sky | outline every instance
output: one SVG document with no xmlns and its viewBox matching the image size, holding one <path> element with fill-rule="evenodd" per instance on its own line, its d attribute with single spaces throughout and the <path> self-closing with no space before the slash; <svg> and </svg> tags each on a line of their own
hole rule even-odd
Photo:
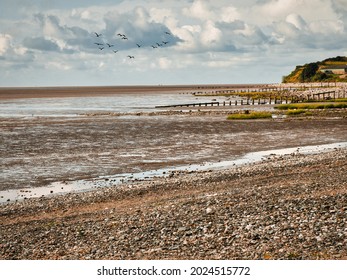
<svg viewBox="0 0 347 280">
<path fill-rule="evenodd" d="M 174 1 L 146 0 L 0 0 L 0 87 L 15 86 L 63 86 L 142 85 L 207 84 L 273 83 L 281 82 L 283 76 L 288 74 L 298 65 L 321 60 L 330 57 L 347 56 L 347 0 L 178 0 Z"/>
</svg>

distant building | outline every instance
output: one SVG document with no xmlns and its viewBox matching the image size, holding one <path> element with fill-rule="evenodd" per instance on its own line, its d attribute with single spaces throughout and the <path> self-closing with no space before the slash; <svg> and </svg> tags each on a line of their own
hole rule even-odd
<svg viewBox="0 0 347 280">
<path fill-rule="evenodd" d="M 328 74 L 341 74 L 339 75 L 347 74 L 347 65 L 330 65 L 325 67 L 319 70 L 322 72 Z"/>
</svg>

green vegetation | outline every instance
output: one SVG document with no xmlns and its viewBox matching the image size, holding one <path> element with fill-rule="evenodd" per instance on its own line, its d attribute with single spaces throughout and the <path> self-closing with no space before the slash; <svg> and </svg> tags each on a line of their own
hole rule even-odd
<svg viewBox="0 0 347 280">
<path fill-rule="evenodd" d="M 253 119 L 257 119 L 272 118 L 272 114 L 269 112 L 254 112 L 256 111 L 250 112 L 246 111 L 245 113 L 238 113 L 232 114 L 227 117 L 227 119 L 232 120 L 238 120 Z"/>
<path fill-rule="evenodd" d="M 320 102 L 329 103 L 342 103 L 347 102 L 347 98 L 339 98 L 337 99 L 332 99 L 320 100 L 318 101 L 313 99 L 307 100 L 305 100 L 305 102 L 310 103 L 318 103 L 316 102 L 322 103 Z"/>
<path fill-rule="evenodd" d="M 300 115 L 311 116 L 313 115 L 312 111 L 303 109 L 294 109 L 292 110 L 290 109 L 285 112 L 285 115 L 290 116 L 296 116 Z"/>
<path fill-rule="evenodd" d="M 347 62 L 347 57 L 343 56 L 336 56 L 338 57 L 330 58 L 323 60 L 323 63 L 332 64 L 346 64 Z"/>
<path fill-rule="evenodd" d="M 294 109 L 292 110 L 287 110 L 286 115 L 298 115 L 306 113 L 306 110 L 302 109 Z"/>
<path fill-rule="evenodd" d="M 259 99 L 267 99 L 271 97 L 272 98 L 279 98 L 283 95 L 284 96 L 286 95 L 287 91 L 274 91 L 260 92 L 254 91 L 256 92 L 249 92 L 237 93 L 238 96 L 242 96 L 247 97 L 247 98 L 256 100 Z"/>
<path fill-rule="evenodd" d="M 319 69 L 319 65 L 316 63 L 310 63 L 306 65 L 305 66 L 302 71 L 300 77 L 301 82 L 305 82 L 308 81 L 308 82 L 312 81 L 314 76 L 315 76 L 318 69 Z"/>
<path fill-rule="evenodd" d="M 339 98 L 332 101 L 336 102 L 347 102 L 347 98 Z"/>
<path fill-rule="evenodd" d="M 288 90 L 284 90 L 280 91 L 263 91 L 265 92 L 258 91 L 242 92 L 224 93 L 220 93 L 216 94 L 212 93 L 200 94 L 197 96 L 206 96 L 211 97 L 222 96 L 226 97 L 235 96 L 245 97 L 246 98 L 255 100 L 262 99 L 267 99 L 271 97 L 272 99 L 276 98 L 278 99 L 285 96 L 289 95 Z"/>
<path fill-rule="evenodd" d="M 275 105 L 275 109 L 284 110 L 306 109 L 330 109 L 343 108 L 347 108 L 347 103 L 340 102 L 342 103 L 314 103 L 303 103 L 287 104 L 283 104 L 276 106 Z"/>
<path fill-rule="evenodd" d="M 288 75 L 283 77 L 283 83 L 292 83 L 315 82 L 347 82 L 347 75 L 342 75 L 330 73 L 324 73 L 321 71 L 322 69 L 330 66 L 345 65 L 347 64 L 347 57 L 342 56 L 338 56 L 333 58 L 329 58 L 322 61 L 314 62 L 303 65 L 296 66 L 295 70 Z"/>
</svg>

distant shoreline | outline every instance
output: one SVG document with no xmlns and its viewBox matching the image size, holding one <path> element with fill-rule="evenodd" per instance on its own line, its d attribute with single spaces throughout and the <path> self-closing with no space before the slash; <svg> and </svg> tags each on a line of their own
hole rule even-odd
<svg viewBox="0 0 347 280">
<path fill-rule="evenodd" d="M 79 86 L 45 87 L 0 87 L 0 99 L 34 98 L 70 97 L 89 96 L 106 96 L 116 94 L 137 94 L 141 93 L 158 92 L 187 91 L 201 89 L 231 88 L 250 87 L 248 88 L 264 86 L 267 84 L 217 84 L 215 85 L 148 85 L 126 86 Z"/>
</svg>

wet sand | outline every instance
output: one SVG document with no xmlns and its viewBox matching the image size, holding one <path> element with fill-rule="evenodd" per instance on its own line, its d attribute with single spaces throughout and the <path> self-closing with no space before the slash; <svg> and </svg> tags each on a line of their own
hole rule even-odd
<svg viewBox="0 0 347 280">
<path fill-rule="evenodd" d="M 231 160 L 250 152 L 292 147 L 333 143 L 346 141 L 347 123 L 345 119 L 323 119 L 315 120 L 287 119 L 247 121 L 227 121 L 225 115 L 207 116 L 181 115 L 168 116 L 134 116 L 120 117 L 114 116 L 63 118 L 28 118 L 0 119 L 1 139 L 0 151 L 2 170 L 0 181 L 1 190 L 37 187 L 45 186 L 55 181 L 71 181 L 127 173 L 135 173 L 167 167 Z"/>
</svg>

